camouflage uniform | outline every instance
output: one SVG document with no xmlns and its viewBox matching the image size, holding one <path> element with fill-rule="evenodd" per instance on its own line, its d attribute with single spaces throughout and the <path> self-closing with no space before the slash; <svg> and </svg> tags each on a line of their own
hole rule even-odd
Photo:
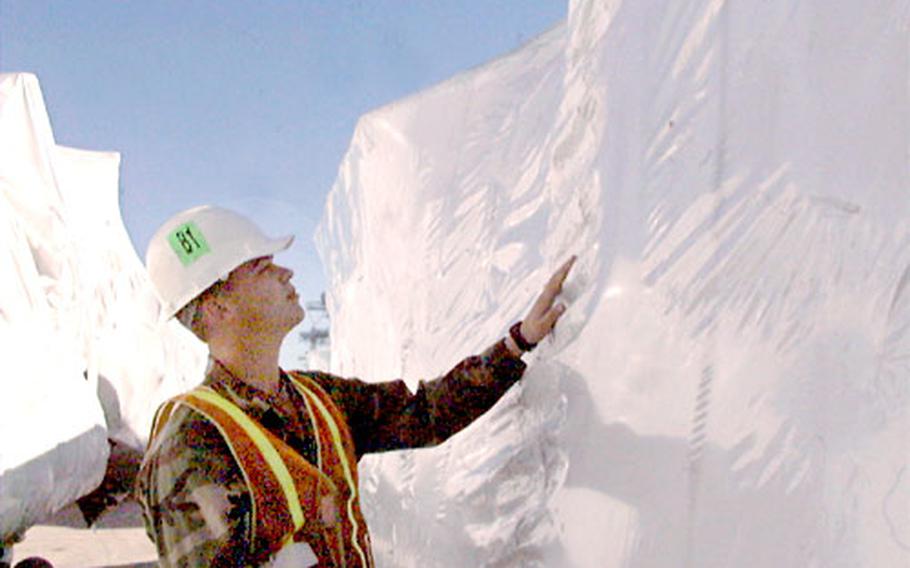
<svg viewBox="0 0 910 568">
<path fill-rule="evenodd" d="M 251 498 L 242 475 L 224 439 L 211 422 L 186 406 L 178 406 L 148 449 L 137 480 L 137 493 L 143 508 L 147 532 L 157 546 L 161 566 L 257 566 L 269 560 L 264 546 L 251 546 Z M 468 357 L 439 379 L 422 383 L 413 395 L 403 381 L 368 383 L 317 372 L 303 373 L 323 389 L 338 408 L 353 439 L 357 459 L 367 453 L 438 445 L 485 412 L 521 377 L 526 366 L 499 341 L 479 356 Z M 294 449 L 310 463 L 316 465 L 316 440 L 311 423 L 300 410 L 305 406 L 301 396 L 282 371 L 280 399 L 270 399 L 264 393 L 230 375 L 219 365 L 213 365 L 204 382 Z"/>
</svg>

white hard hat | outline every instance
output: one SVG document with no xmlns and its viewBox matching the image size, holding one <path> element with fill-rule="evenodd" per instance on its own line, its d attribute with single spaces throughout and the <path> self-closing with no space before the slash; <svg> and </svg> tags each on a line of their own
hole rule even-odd
<svg viewBox="0 0 910 568">
<path fill-rule="evenodd" d="M 241 264 L 258 257 L 267 256 L 288 248 L 293 240 L 293 235 L 274 239 L 267 237 L 252 221 L 232 211 L 214 206 L 205 205 L 189 209 L 177 214 L 162 225 L 151 239 L 146 254 L 146 265 L 150 278 L 163 305 L 166 317 L 172 316 L 197 296 Z"/>
</svg>

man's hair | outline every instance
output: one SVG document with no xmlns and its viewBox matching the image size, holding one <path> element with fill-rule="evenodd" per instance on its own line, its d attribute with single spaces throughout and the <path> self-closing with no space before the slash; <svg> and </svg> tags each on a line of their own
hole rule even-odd
<svg viewBox="0 0 910 568">
<path fill-rule="evenodd" d="M 208 330 L 203 317 L 203 304 L 206 300 L 217 296 L 224 287 L 227 280 L 223 279 L 218 281 L 198 295 L 177 312 L 175 316 L 178 320 L 182 324 L 201 340 L 207 342 L 208 334 Z"/>
</svg>

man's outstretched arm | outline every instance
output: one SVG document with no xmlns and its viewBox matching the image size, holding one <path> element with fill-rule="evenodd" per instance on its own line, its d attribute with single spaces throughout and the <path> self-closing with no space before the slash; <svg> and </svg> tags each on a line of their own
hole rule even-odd
<svg viewBox="0 0 910 568">
<path fill-rule="evenodd" d="M 464 359 L 444 375 L 431 381 L 421 381 L 416 393 L 412 393 L 403 381 L 368 383 L 354 379 L 344 379 L 321 373 L 313 374 L 347 416 L 354 436 L 358 454 L 437 445 L 465 427 L 492 407 L 511 386 L 521 378 L 526 366 L 520 358 L 522 351 L 510 336 L 481 353 Z M 574 255 L 552 275 L 520 326 L 522 342 L 535 344 L 550 333 L 566 307 L 555 301 L 575 260 Z"/>
</svg>

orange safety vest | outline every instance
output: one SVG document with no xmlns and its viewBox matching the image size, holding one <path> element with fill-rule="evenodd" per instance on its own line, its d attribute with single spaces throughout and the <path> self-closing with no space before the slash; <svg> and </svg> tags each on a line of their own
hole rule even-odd
<svg viewBox="0 0 910 568">
<path fill-rule="evenodd" d="M 271 556 L 291 541 L 306 541 L 319 559 L 319 567 L 373 567 L 369 534 L 359 506 L 357 470 L 353 439 L 342 414 L 324 390 L 306 374 L 291 372 L 289 376 L 305 401 L 317 445 L 317 465 L 313 466 L 292 448 L 242 411 L 238 406 L 211 388 L 204 385 L 169 400 L 157 411 L 152 430 L 152 440 L 160 432 L 178 404 L 187 405 L 211 422 L 221 434 L 241 471 L 252 498 L 252 527 L 251 548 L 264 545 Z M 324 497 L 332 498 L 339 509 L 339 521 L 332 526 L 324 526 L 320 517 L 320 503 Z"/>
</svg>

